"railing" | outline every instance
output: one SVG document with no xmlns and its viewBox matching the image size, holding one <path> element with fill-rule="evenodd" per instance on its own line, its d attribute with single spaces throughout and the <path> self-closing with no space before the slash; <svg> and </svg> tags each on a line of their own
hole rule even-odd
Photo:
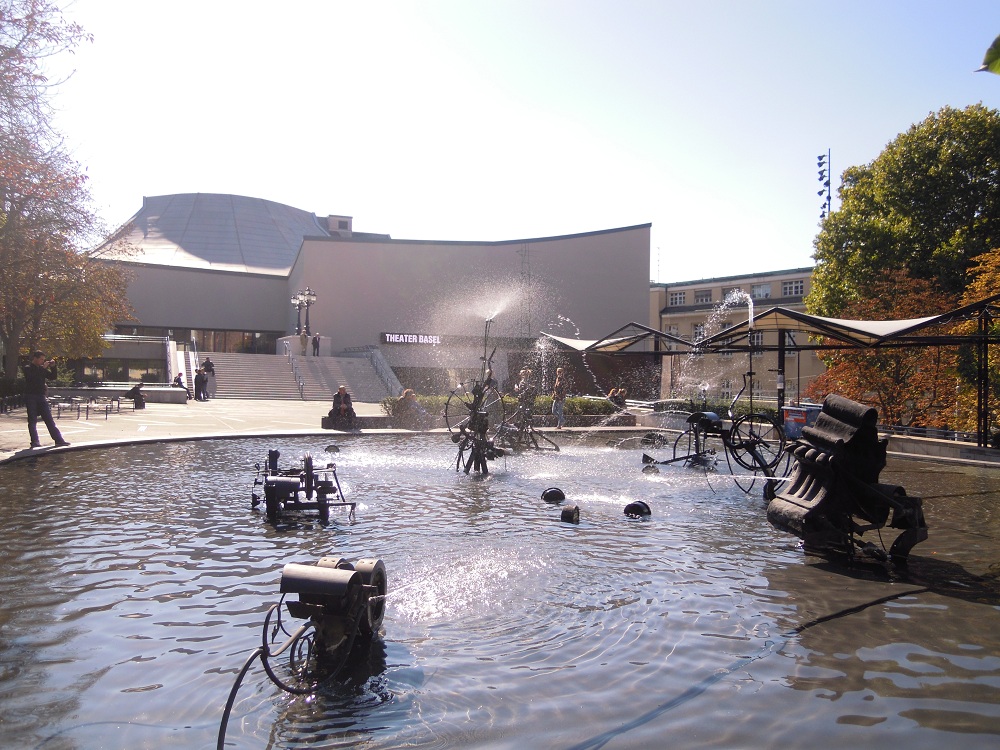
<svg viewBox="0 0 1000 750">
<path fill-rule="evenodd" d="M 289 363 L 292 367 L 292 372 L 298 388 L 301 400 L 305 400 L 305 394 L 304 396 L 305 386 L 304 379 L 301 374 L 296 358 L 292 354 L 287 340 L 284 344 L 285 354 Z"/>
<path fill-rule="evenodd" d="M 376 374 L 389 396 L 399 396 L 401 392 L 398 381 L 394 374 L 385 362 L 380 350 L 376 349 L 372 349 L 367 352 L 367 357 Z"/>
</svg>

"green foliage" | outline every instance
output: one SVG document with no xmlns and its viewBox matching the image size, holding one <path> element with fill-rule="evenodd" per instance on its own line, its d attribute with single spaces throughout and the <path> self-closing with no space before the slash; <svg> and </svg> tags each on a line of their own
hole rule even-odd
<svg viewBox="0 0 1000 750">
<path fill-rule="evenodd" d="M 977 72 L 991 72 L 996 74 L 1000 74 L 1000 35 L 993 42 L 985 54 L 982 65 Z"/>
<path fill-rule="evenodd" d="M 945 107 L 896 137 L 871 164 L 849 168 L 844 174 L 840 191 L 841 207 L 826 219 L 815 242 L 816 267 L 807 306 L 811 313 L 837 317 L 854 302 L 871 295 L 874 282 L 906 271 L 915 278 L 931 281 L 941 293 L 957 295 L 965 288 L 967 271 L 972 258 L 1000 245 L 1000 113 L 979 104 L 960 109 Z"/>
<path fill-rule="evenodd" d="M 609 401 L 603 400 L 574 397 L 568 397 L 565 402 L 564 409 L 564 415 L 605 415 L 615 413 L 616 409 Z M 438 416 L 443 415 L 448 396 L 425 396 L 417 395 L 417 402 L 431 415 Z M 552 400 L 550 396 L 540 396 L 536 398 L 533 411 L 537 414 L 550 413 Z M 395 407 L 400 399 L 396 397 L 388 397 L 381 400 L 380 404 L 383 414 L 389 417 L 393 416 Z M 504 396 L 505 407 L 508 413 L 512 413 L 517 407 L 517 399 L 511 396 Z"/>
</svg>

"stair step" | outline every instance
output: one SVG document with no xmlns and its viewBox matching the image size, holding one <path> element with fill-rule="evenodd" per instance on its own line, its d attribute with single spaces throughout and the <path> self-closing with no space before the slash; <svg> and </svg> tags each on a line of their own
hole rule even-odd
<svg viewBox="0 0 1000 750">
<path fill-rule="evenodd" d="M 295 357 L 304 386 L 301 395 L 288 357 L 284 355 L 252 354 L 207 351 L 199 353 L 200 362 L 209 357 L 215 366 L 214 398 L 221 398 L 332 401 L 333 394 L 341 384 L 346 385 L 355 401 L 376 402 L 389 395 L 366 357 Z"/>
</svg>

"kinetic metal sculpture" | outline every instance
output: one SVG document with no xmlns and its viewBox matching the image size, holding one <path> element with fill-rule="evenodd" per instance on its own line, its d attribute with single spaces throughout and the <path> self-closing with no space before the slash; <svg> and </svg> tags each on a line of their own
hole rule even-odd
<svg viewBox="0 0 1000 750">
<path fill-rule="evenodd" d="M 795 462 L 782 491 L 774 494 L 773 483 L 769 483 L 771 499 L 767 509 L 767 517 L 771 525 L 802 537 L 807 547 L 841 554 L 853 561 L 856 551 L 890 566 L 905 566 L 911 548 L 928 537 L 920 498 L 907 497 L 903 487 L 878 483 L 879 474 L 886 464 L 887 440 L 877 437 L 877 410 L 836 395 L 826 397 L 815 426 L 802 428 L 802 437 L 785 447 Z M 860 539 L 865 532 L 884 528 L 903 529 L 889 549 Z"/>
</svg>

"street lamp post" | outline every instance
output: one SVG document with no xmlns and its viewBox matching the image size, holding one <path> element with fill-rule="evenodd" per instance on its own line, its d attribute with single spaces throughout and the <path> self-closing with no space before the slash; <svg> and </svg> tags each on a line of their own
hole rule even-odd
<svg viewBox="0 0 1000 750">
<path fill-rule="evenodd" d="M 308 286 L 304 291 L 300 290 L 291 298 L 291 304 L 296 307 L 297 313 L 296 335 L 300 335 L 303 331 L 301 316 L 301 312 L 304 306 L 306 311 L 304 332 L 308 335 L 310 334 L 309 311 L 309 307 L 316 302 L 317 296 Z"/>
<path fill-rule="evenodd" d="M 302 292 L 299 292 L 291 298 L 291 304 L 297 309 L 297 322 L 295 332 L 297 336 L 302 332 L 301 318 L 301 311 L 304 303 L 301 298 Z"/>
<path fill-rule="evenodd" d="M 306 287 L 305 291 L 301 294 L 306 311 L 305 320 L 305 334 L 310 335 L 309 309 L 311 305 L 315 303 L 317 298 L 316 294 L 308 287 Z"/>
<path fill-rule="evenodd" d="M 821 219 L 824 219 L 831 214 L 832 203 L 831 182 L 831 164 L 830 159 L 831 153 L 829 149 L 826 154 L 820 154 L 817 158 L 818 175 L 821 188 L 817 193 L 818 196 L 826 198 L 821 205 Z"/>
</svg>

